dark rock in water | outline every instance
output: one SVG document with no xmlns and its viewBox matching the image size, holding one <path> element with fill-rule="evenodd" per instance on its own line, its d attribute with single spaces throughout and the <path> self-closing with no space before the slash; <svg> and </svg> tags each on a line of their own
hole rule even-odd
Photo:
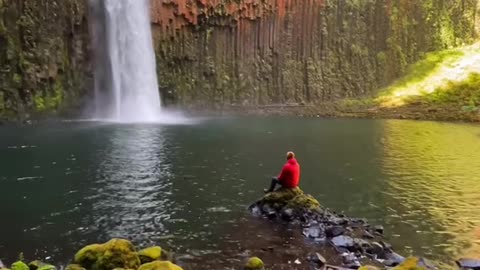
<svg viewBox="0 0 480 270">
<path fill-rule="evenodd" d="M 393 252 L 386 252 L 385 255 L 385 261 L 382 263 L 385 265 L 391 267 L 399 265 L 405 261 L 405 257 L 402 256 L 397 253 Z"/>
<path fill-rule="evenodd" d="M 327 237 L 336 237 L 341 235 L 345 233 L 346 231 L 346 229 L 342 226 L 333 226 L 326 228 L 325 232 Z"/>
<path fill-rule="evenodd" d="M 338 236 L 331 239 L 332 243 L 337 247 L 344 247 L 346 248 L 353 247 L 354 243 L 354 239 L 348 236 L 342 235 L 340 236 Z"/>
<path fill-rule="evenodd" d="M 480 259 L 473 259 L 467 258 L 463 258 L 456 261 L 457 265 L 461 268 L 467 269 L 480 270 Z"/>
<path fill-rule="evenodd" d="M 384 249 L 384 248 L 380 243 L 376 242 L 372 242 L 370 248 L 366 250 L 367 253 L 381 257 L 385 258 Z"/>
<path fill-rule="evenodd" d="M 384 227 L 381 225 L 377 225 L 373 227 L 374 232 L 379 234 L 382 235 L 384 234 Z"/>
<path fill-rule="evenodd" d="M 315 264 L 315 266 L 320 267 L 324 267 L 322 266 L 326 265 L 327 261 L 323 256 L 318 253 L 314 253 L 316 254 L 310 254 L 307 259 L 309 261 Z"/>
<path fill-rule="evenodd" d="M 384 248 L 385 250 L 389 250 L 391 251 L 393 247 L 392 246 L 392 245 L 386 242 L 382 241 L 380 241 L 380 243 Z"/>
</svg>

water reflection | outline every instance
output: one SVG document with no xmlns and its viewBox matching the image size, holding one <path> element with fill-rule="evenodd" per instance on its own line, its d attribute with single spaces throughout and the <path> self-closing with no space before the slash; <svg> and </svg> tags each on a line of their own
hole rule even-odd
<svg viewBox="0 0 480 270">
<path fill-rule="evenodd" d="M 458 256 L 480 253 L 479 233 L 480 223 L 480 210 L 477 203 L 480 198 L 480 145 L 478 141 L 478 129 L 472 126 L 425 122 L 397 121 L 384 121 L 383 125 L 384 133 L 383 161 L 382 168 L 388 179 L 387 186 L 385 193 L 386 206 L 389 210 L 388 221 L 394 227 L 397 234 L 402 238 L 401 242 L 417 251 L 422 249 L 425 254 L 445 260 Z"/>
<path fill-rule="evenodd" d="M 114 237 L 128 238 L 138 242 L 144 242 L 148 239 L 154 240 L 167 232 L 164 224 L 170 217 L 172 202 L 170 198 L 171 194 L 171 166 L 166 160 L 165 138 L 162 132 L 162 126 L 125 126 L 121 128 L 110 129 L 109 144 L 100 150 L 100 161 L 96 175 L 95 185 L 91 188 L 95 195 L 91 197 L 93 208 L 93 221 L 100 232 L 101 238 L 106 239 Z"/>
</svg>

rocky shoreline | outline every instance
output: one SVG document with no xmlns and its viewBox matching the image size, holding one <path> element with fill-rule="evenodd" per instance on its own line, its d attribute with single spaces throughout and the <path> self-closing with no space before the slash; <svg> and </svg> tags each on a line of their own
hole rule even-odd
<svg viewBox="0 0 480 270">
<path fill-rule="evenodd" d="M 289 263 L 291 267 L 282 269 L 340 270 L 358 269 L 363 270 L 378 270 L 382 269 L 401 270 L 445 270 L 453 268 L 440 265 L 423 258 L 417 257 L 406 258 L 395 252 L 393 247 L 383 239 L 384 228 L 380 225 L 373 225 L 363 218 L 354 218 L 339 214 L 324 207 L 313 197 L 305 193 L 300 189 L 287 189 L 282 188 L 267 194 L 251 205 L 249 209 L 253 216 L 279 224 L 285 224 L 302 233 L 305 239 L 326 252 L 311 252 L 302 254 L 295 260 Z M 158 246 L 151 247 L 137 251 L 136 247 L 129 241 L 124 239 L 113 239 L 105 243 L 88 245 L 82 248 L 75 254 L 73 260 L 66 266 L 57 267 L 37 260 L 27 263 L 23 255 L 8 268 L 0 261 L 0 270 L 120 270 L 124 269 L 149 270 L 183 270 L 182 264 L 173 253 L 167 251 Z M 247 270 L 276 269 L 275 263 L 265 264 L 259 257 L 252 257 L 223 269 L 243 269 Z M 460 270 L 480 270 L 480 260 L 474 259 L 460 259 L 455 262 Z"/>
<path fill-rule="evenodd" d="M 386 269 L 403 270 L 408 269 L 421 270 L 446 269 L 424 258 L 414 257 L 406 258 L 395 252 L 392 246 L 383 239 L 384 228 L 380 225 L 370 225 L 366 219 L 349 217 L 334 212 L 321 206 L 317 200 L 300 189 L 285 189 L 281 188 L 274 192 L 267 194 L 261 199 L 253 204 L 249 208 L 254 215 L 270 219 L 275 222 L 286 222 L 296 224 L 306 238 L 310 239 L 320 245 L 333 248 L 341 259 L 339 263 L 331 264 L 331 259 L 325 257 L 318 253 L 306 256 L 311 269 L 337 269 L 341 270 L 352 269 L 370 270 L 375 269 Z M 460 259 L 455 262 L 461 270 L 473 270 L 480 269 L 480 260 L 470 259 Z"/>
</svg>

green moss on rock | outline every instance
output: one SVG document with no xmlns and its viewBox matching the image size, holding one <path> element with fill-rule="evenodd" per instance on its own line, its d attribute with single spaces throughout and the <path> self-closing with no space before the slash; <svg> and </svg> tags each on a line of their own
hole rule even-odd
<svg viewBox="0 0 480 270">
<path fill-rule="evenodd" d="M 64 269 L 67 270 L 86 270 L 85 268 L 78 264 L 70 264 Z"/>
<path fill-rule="evenodd" d="M 420 259 L 416 257 L 411 257 L 407 259 L 404 262 L 392 270 L 427 270 L 426 268 L 421 265 L 421 263 L 422 263 Z"/>
<path fill-rule="evenodd" d="M 145 249 L 139 251 L 137 254 L 140 259 L 142 263 L 146 263 L 158 260 L 162 257 L 163 251 L 162 253 L 162 248 L 158 246 L 154 246 L 154 247 L 145 248 Z"/>
<path fill-rule="evenodd" d="M 18 261 L 14 263 L 11 266 L 11 270 L 30 270 L 28 266 L 28 265 L 21 261 Z"/>
<path fill-rule="evenodd" d="M 320 210 L 320 205 L 318 201 L 310 195 L 304 193 L 299 187 L 293 189 L 285 188 L 281 188 L 273 192 L 267 194 L 260 200 L 259 205 L 268 205 L 272 207 L 278 211 L 282 209 L 291 209 L 296 212 L 304 212 L 310 210 Z"/>
<path fill-rule="evenodd" d="M 79 265 L 86 268 L 90 268 L 97 260 L 99 256 L 103 253 L 104 249 L 104 246 L 100 244 L 93 244 L 84 247 L 76 253 L 74 258 L 74 262 Z"/>
<path fill-rule="evenodd" d="M 139 270 L 183 270 L 183 268 L 168 261 L 156 261 L 148 263 L 142 265 L 137 269 Z"/>
<path fill-rule="evenodd" d="M 365 265 L 367 266 L 363 266 L 358 269 L 359 270 L 378 270 L 380 269 L 374 266 Z"/>
<path fill-rule="evenodd" d="M 108 242 L 103 244 L 96 244 L 87 246 L 78 251 L 75 257 L 74 262 L 85 268 L 95 270 L 110 270 L 115 268 L 136 269 L 140 264 L 140 260 L 135 251 L 133 244 L 127 240 L 121 239 L 113 239 Z"/>
<path fill-rule="evenodd" d="M 29 263 L 28 266 L 30 270 L 52 270 L 56 269 L 56 267 L 52 265 L 44 263 L 44 262 L 37 260 L 36 260 Z"/>
<path fill-rule="evenodd" d="M 256 257 L 253 257 L 249 259 L 246 264 L 245 267 L 246 270 L 255 270 L 262 269 L 264 268 L 264 264 L 262 260 L 260 258 Z"/>
</svg>

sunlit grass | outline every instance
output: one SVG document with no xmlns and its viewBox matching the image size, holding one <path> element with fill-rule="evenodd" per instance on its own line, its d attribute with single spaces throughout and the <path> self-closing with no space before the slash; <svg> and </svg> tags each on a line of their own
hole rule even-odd
<svg viewBox="0 0 480 270">
<path fill-rule="evenodd" d="M 466 106 L 477 106 L 480 81 L 480 42 L 476 44 L 455 49 L 432 53 L 428 54 L 424 59 L 411 66 L 405 76 L 397 81 L 388 88 L 383 90 L 380 95 L 375 101 L 383 107 L 395 107 L 404 105 L 419 100 L 433 103 L 440 102 L 444 103 L 449 102 L 462 103 Z"/>
</svg>

